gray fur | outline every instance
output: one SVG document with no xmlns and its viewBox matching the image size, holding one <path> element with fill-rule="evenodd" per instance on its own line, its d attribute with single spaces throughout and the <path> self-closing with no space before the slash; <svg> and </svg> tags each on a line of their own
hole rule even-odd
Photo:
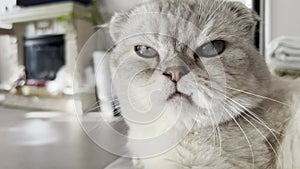
<svg viewBox="0 0 300 169">
<path fill-rule="evenodd" d="M 209 169 L 240 168 L 275 168 L 283 165 L 278 163 L 277 157 L 280 152 L 280 143 L 284 140 L 282 136 L 291 115 L 296 109 L 288 108 L 278 102 L 286 102 L 290 104 L 295 104 L 290 100 L 292 93 L 275 84 L 283 84 L 290 83 L 272 79 L 263 58 L 253 45 L 254 29 L 258 19 L 257 15 L 241 3 L 215 0 L 157 0 L 145 2 L 126 12 L 116 14 L 112 19 L 110 25 L 110 31 L 112 38 L 116 41 L 116 46 L 112 53 L 112 60 L 111 64 L 114 81 L 119 95 L 122 108 L 122 112 L 129 127 L 129 136 L 141 139 L 156 137 L 164 132 L 170 127 L 175 126 L 176 137 L 188 128 L 188 135 L 173 149 L 167 153 L 142 160 L 145 169 L 167 168 L 205 168 Z M 166 101 L 168 97 L 174 90 L 174 84 L 162 74 L 167 68 L 174 66 L 183 66 L 190 70 L 178 83 L 178 91 L 191 96 L 192 104 L 184 100 Z M 194 51 L 203 44 L 213 40 L 226 40 L 226 49 L 219 57 L 194 59 Z M 135 45 L 147 45 L 157 50 L 160 56 L 156 58 L 147 59 L 137 56 L 133 50 Z M 147 114 L 156 113 L 160 110 L 163 112 L 159 119 L 148 125 L 139 125 L 127 119 L 131 118 L 140 117 L 138 113 L 142 113 L 141 118 Z M 129 141 L 128 146 L 131 150 L 134 157 L 141 158 L 141 148 Z M 182 112 L 185 114 L 179 120 L 179 124 L 171 123 L 176 119 L 175 115 Z M 200 138 L 205 138 L 213 135 L 203 142 Z"/>
</svg>

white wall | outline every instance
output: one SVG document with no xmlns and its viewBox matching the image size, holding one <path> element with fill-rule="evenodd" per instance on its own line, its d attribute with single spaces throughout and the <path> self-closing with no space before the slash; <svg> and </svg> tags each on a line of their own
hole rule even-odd
<svg viewBox="0 0 300 169">
<path fill-rule="evenodd" d="M 239 1 L 245 4 L 247 7 L 252 8 L 252 0 L 228 0 L 231 1 Z"/>
<path fill-rule="evenodd" d="M 267 43 L 268 43 L 275 38 L 279 36 L 291 36 L 296 37 L 296 36 L 300 37 L 300 0 L 266 0 L 266 39 Z"/>
</svg>

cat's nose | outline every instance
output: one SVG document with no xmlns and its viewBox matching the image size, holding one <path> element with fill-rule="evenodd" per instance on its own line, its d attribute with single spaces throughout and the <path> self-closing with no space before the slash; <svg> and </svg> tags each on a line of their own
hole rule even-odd
<svg viewBox="0 0 300 169">
<path fill-rule="evenodd" d="M 174 82 L 177 82 L 185 75 L 189 72 L 187 68 L 183 66 L 175 66 L 167 68 L 165 72 L 162 74 L 171 78 L 170 79 Z"/>
</svg>

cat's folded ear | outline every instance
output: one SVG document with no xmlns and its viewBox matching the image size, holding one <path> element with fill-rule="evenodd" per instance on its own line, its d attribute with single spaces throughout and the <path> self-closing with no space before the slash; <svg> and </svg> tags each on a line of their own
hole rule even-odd
<svg viewBox="0 0 300 169">
<path fill-rule="evenodd" d="M 247 31 L 255 30 L 254 29 L 255 27 L 258 22 L 262 20 L 261 19 L 256 12 L 249 8 L 244 4 L 240 2 L 235 1 L 231 1 L 230 3 L 229 1 L 229 6 L 228 6 L 230 10 L 239 22 L 242 29 L 242 30 Z"/>
<path fill-rule="evenodd" d="M 122 13 L 116 13 L 112 18 L 109 24 L 109 29 L 110 35 L 114 41 L 118 41 L 121 35 L 123 28 L 123 27 L 126 22 L 128 18 L 128 16 L 126 14 Z"/>
<path fill-rule="evenodd" d="M 109 24 L 109 29 L 110 35 L 114 41 L 120 40 L 119 39 L 120 37 L 122 32 L 123 26 L 126 22 L 128 18 L 127 15 L 126 15 L 122 13 L 116 13 L 111 19 L 111 20 Z"/>
<path fill-rule="evenodd" d="M 138 7 L 138 6 L 154 0 L 133 0 L 130 4 L 133 6 L 129 6 L 127 10 L 124 11 L 126 12 L 115 13 L 115 14 L 111 19 L 109 26 L 109 28 L 110 34 L 113 40 L 115 41 L 119 40 L 120 37 L 124 27 L 124 24 L 126 24 L 129 18 L 128 14 L 136 7 Z"/>
</svg>

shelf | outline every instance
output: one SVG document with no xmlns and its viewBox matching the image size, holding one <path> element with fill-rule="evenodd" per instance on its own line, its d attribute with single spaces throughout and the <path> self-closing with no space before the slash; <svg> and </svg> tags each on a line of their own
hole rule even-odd
<svg viewBox="0 0 300 169">
<path fill-rule="evenodd" d="M 0 22 L 0 28 L 4 29 L 9 30 L 13 28 L 12 24 L 9 24 Z"/>
<path fill-rule="evenodd" d="M 63 2 L 59 3 L 49 4 L 27 7 L 17 8 L 11 11 L 3 13 L 0 13 L 0 28 L 6 29 L 10 29 L 12 28 L 12 24 L 17 23 L 36 21 L 42 20 L 49 19 L 57 18 L 64 15 L 68 15 L 70 12 L 74 12 L 76 16 L 76 14 L 81 14 L 87 12 L 88 10 L 85 6 L 72 2 Z"/>
</svg>

